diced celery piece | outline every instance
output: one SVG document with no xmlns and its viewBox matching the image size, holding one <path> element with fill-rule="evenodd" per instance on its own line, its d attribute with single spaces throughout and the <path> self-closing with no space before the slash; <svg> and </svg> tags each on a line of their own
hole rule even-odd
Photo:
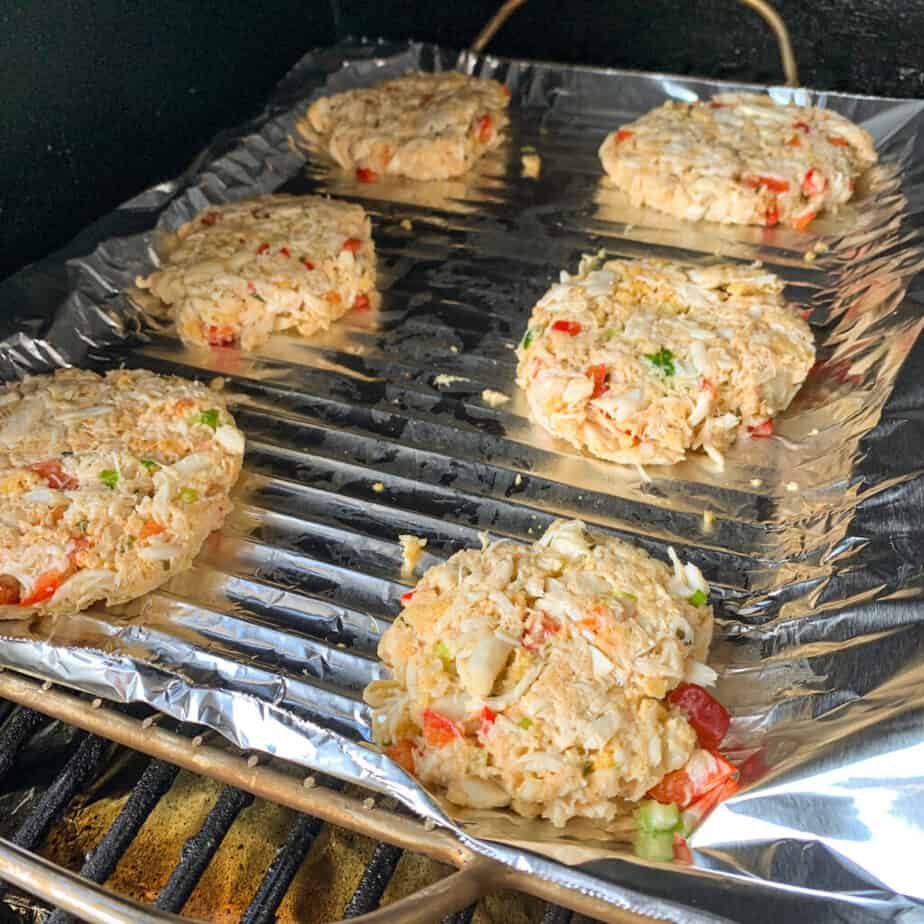
<svg viewBox="0 0 924 924">
<path fill-rule="evenodd" d="M 640 829 L 651 832 L 674 832 L 681 820 L 680 809 L 675 803 L 665 804 L 651 799 L 641 802 L 636 812 L 636 818 Z"/>
<path fill-rule="evenodd" d="M 673 833 L 668 831 L 651 832 L 639 829 L 633 841 L 633 849 L 636 856 L 645 859 L 660 861 L 673 861 Z"/>
</svg>

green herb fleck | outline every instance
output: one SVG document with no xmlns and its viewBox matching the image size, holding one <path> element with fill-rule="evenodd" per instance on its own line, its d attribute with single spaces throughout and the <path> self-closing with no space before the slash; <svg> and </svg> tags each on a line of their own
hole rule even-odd
<svg viewBox="0 0 924 924">
<path fill-rule="evenodd" d="M 199 416 L 198 421 L 214 430 L 217 430 L 219 422 L 219 411 L 213 408 L 203 411 Z"/>
<path fill-rule="evenodd" d="M 196 502 L 199 496 L 196 490 L 189 488 L 183 488 L 180 493 L 180 500 L 188 504 Z"/>
<path fill-rule="evenodd" d="M 111 489 L 114 489 L 118 483 L 119 479 L 119 474 L 116 470 L 106 469 L 99 472 L 99 478 L 102 483 Z"/>
<path fill-rule="evenodd" d="M 688 602 L 697 607 L 705 605 L 708 601 L 708 594 L 698 588 L 694 593 L 687 598 Z"/>
<path fill-rule="evenodd" d="M 637 596 L 629 592 L 623 591 L 615 591 L 614 594 L 617 597 L 633 600 L 633 601 L 637 600 Z"/>
<path fill-rule="evenodd" d="M 88 526 L 88 520 L 84 519 L 77 522 L 76 526 L 81 532 L 86 533 Z"/>
<path fill-rule="evenodd" d="M 522 729 L 527 730 L 533 725 L 532 720 L 527 717 L 525 717 L 520 720 L 519 724 Z"/>
<path fill-rule="evenodd" d="M 521 346 L 524 350 L 528 349 L 534 340 L 542 334 L 544 329 L 542 326 L 537 328 L 528 328 L 522 340 Z"/>
<path fill-rule="evenodd" d="M 445 643 L 439 640 L 434 646 L 433 651 L 442 662 L 444 667 L 447 671 L 452 664 L 454 659 Z"/>
<path fill-rule="evenodd" d="M 525 145 L 521 147 L 521 152 L 528 154 L 533 154 L 537 153 L 537 149 L 531 145 Z"/>
<path fill-rule="evenodd" d="M 644 358 L 657 368 L 662 371 L 665 376 L 670 377 L 675 374 L 674 355 L 670 350 L 662 346 L 658 351 L 652 354 L 645 354 Z"/>
<path fill-rule="evenodd" d="M 139 460 L 143 466 L 150 472 L 152 472 L 161 466 L 155 460 L 148 458 L 143 458 Z"/>
</svg>

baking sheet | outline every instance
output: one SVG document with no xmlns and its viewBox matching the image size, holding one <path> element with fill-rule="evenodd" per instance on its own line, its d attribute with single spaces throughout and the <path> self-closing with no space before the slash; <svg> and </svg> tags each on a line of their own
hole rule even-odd
<svg viewBox="0 0 924 924">
<path fill-rule="evenodd" d="M 7 378 L 60 365 L 132 365 L 227 382 L 234 414 L 248 437 L 248 455 L 230 519 L 188 572 L 154 595 L 118 610 L 0 624 L 0 663 L 113 699 L 145 701 L 179 718 L 209 725 L 239 744 L 395 795 L 484 853 L 638 911 L 675 920 L 924 920 L 918 859 L 924 847 L 924 610 L 921 603 L 922 421 L 919 274 L 923 103 L 777 89 L 771 94 L 833 107 L 872 131 L 882 158 L 851 206 L 802 235 L 787 230 L 678 224 L 662 215 L 631 209 L 604 181 L 595 151 L 607 131 L 669 98 L 689 99 L 731 86 L 714 81 L 499 60 L 422 45 L 349 43 L 308 54 L 286 79 L 259 118 L 217 140 L 182 177 L 144 192 L 88 230 L 71 247 L 0 285 L 0 373 Z M 421 569 L 478 540 L 479 531 L 528 542 L 556 516 L 577 516 L 665 557 L 668 543 L 702 568 L 720 603 L 712 663 L 720 672 L 718 695 L 734 714 L 730 753 L 759 779 L 714 814 L 694 837 L 695 867 L 653 865 L 624 856 L 618 835 L 581 822 L 562 832 L 500 813 L 453 814 L 365 744 L 367 715 L 360 689 L 380 672 L 374 649 L 404 590 L 398 534 L 411 532 L 429 539 Z M 787 296 L 810 309 L 821 362 L 791 409 L 775 422 L 776 437 L 735 447 L 721 473 L 705 458 L 645 472 L 581 457 L 530 426 L 513 382 L 517 341 L 533 304 L 559 272 L 600 248 L 612 256 L 655 255 L 694 261 L 761 259 L 788 282 Z M 202 206 L 270 191 L 321 192 L 362 203 L 373 216 L 383 302 L 376 312 L 352 312 L 332 333 L 306 341 L 279 335 L 257 353 L 188 350 L 130 292 L 135 277 L 155 266 L 158 230 L 175 228 Z M 465 70 L 503 79 L 513 91 L 510 138 L 464 178 L 448 182 L 358 184 L 303 147 L 296 124 L 310 99 L 416 68 Z M 520 177 L 519 152 L 528 143 L 543 156 L 539 181 Z M 498 408 L 482 400 L 486 387 L 512 397 Z"/>
</svg>

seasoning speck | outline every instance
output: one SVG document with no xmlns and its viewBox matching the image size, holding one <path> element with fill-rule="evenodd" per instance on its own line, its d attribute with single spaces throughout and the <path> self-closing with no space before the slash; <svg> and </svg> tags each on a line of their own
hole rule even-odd
<svg viewBox="0 0 924 924">
<path fill-rule="evenodd" d="M 382 493 L 385 489 L 385 485 L 381 482 L 375 482 L 372 486 L 372 490 L 376 493 Z"/>
<path fill-rule="evenodd" d="M 400 221 L 400 227 L 407 231 L 411 231 L 413 228 L 412 222 L 406 218 Z"/>
<path fill-rule="evenodd" d="M 763 483 L 762 479 L 758 478 L 753 478 L 755 479 L 751 479 L 750 484 L 753 487 L 757 488 L 762 487 Z"/>
<path fill-rule="evenodd" d="M 796 482 L 792 481 L 785 485 L 787 491 L 791 492 L 795 492 L 799 490 L 799 486 Z"/>
<path fill-rule="evenodd" d="M 804 253 L 803 258 L 804 262 L 809 263 L 814 262 L 816 258 L 816 254 L 814 250 L 809 250 Z"/>
</svg>

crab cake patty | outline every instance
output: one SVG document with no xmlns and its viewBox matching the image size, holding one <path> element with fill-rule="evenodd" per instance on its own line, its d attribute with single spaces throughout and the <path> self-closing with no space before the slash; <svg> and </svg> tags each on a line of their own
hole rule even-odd
<svg viewBox="0 0 924 924">
<path fill-rule="evenodd" d="M 878 160 L 870 134 L 841 115 L 826 109 L 775 103 L 768 95 L 726 92 L 708 101 L 689 103 L 670 101 L 610 134 L 599 149 L 601 162 L 613 185 L 625 192 L 634 206 L 648 206 L 687 220 L 772 226 L 782 223 L 803 231 L 822 209 L 833 212 L 852 197 L 856 178 Z"/>
<path fill-rule="evenodd" d="M 543 816 L 560 826 L 574 815 L 609 820 L 639 799 L 667 773 L 684 765 L 696 747 L 696 737 L 684 715 L 663 699 L 683 680 L 715 677 L 704 664 L 714 627 L 707 585 L 696 567 L 675 560 L 674 572 L 644 552 L 614 538 L 591 537 L 579 521 L 555 521 L 540 540 L 527 546 L 505 540 L 459 553 L 427 571 L 411 594 L 405 594 L 403 611 L 381 639 L 378 652 L 395 679 L 373 681 L 364 696 L 373 709 L 373 739 L 422 782 L 445 789 L 449 801 L 472 808 L 508 807 L 527 817 Z"/>
<path fill-rule="evenodd" d="M 46 613 L 74 613 L 98 601 L 121 604 L 158 587 L 189 566 L 209 533 L 220 527 L 231 506 L 228 494 L 240 471 L 245 443 L 221 397 L 201 384 L 144 371 L 115 370 L 102 377 L 85 370 L 61 370 L 52 375 L 30 377 L 0 393 L 0 614 L 20 618 L 26 607 Z"/>
<path fill-rule="evenodd" d="M 436 74 L 411 74 L 367 88 L 356 89 L 316 100 L 299 126 L 306 136 L 323 147 L 343 169 L 356 173 L 358 180 L 370 182 L 383 175 L 402 176 L 417 180 L 446 179 L 464 174 L 483 153 L 498 146 L 508 120 L 505 110 L 509 101 L 509 91 L 499 82 L 450 71 Z"/>
<path fill-rule="evenodd" d="M 772 433 L 772 416 L 788 407 L 814 363 L 814 341 L 808 324 L 782 298 L 783 281 L 760 267 L 724 264 L 699 269 L 657 260 L 611 261 L 594 271 L 586 259 L 576 276 L 563 275 L 534 307 L 526 333 L 518 348 L 517 382 L 524 391 L 534 420 L 551 433 L 600 458 L 628 464 L 670 464 L 681 461 L 688 450 L 702 448 L 717 461 L 745 427 L 758 436 Z"/>
<path fill-rule="evenodd" d="M 375 254 L 369 218 L 360 206 L 317 196 L 293 196 L 280 193 L 204 209 L 163 243 L 160 269 L 135 281 L 140 288 L 147 289 L 174 310 L 178 333 L 186 343 L 227 347 L 235 342 L 248 351 L 265 342 L 273 332 L 294 329 L 304 337 L 326 329 L 351 308 L 369 308 L 375 298 Z"/>
</svg>

